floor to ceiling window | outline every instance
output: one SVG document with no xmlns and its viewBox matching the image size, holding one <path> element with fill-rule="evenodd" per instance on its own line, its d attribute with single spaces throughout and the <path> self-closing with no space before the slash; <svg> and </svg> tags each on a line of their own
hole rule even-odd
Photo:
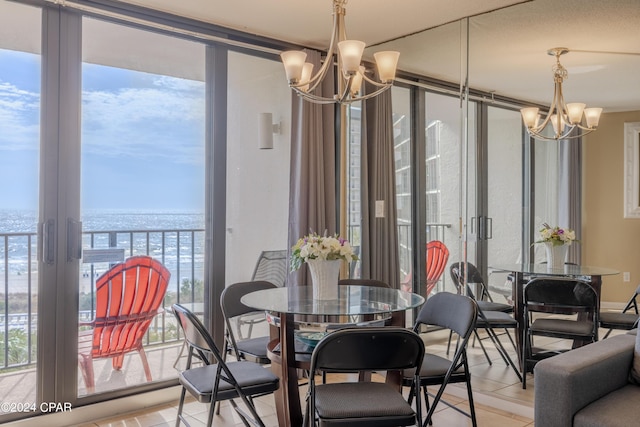
<svg viewBox="0 0 640 427">
<path fill-rule="evenodd" d="M 396 86 L 392 90 L 393 127 L 396 194 L 397 218 L 400 272 L 400 282 L 403 289 L 410 290 L 413 278 L 413 214 L 412 161 L 412 145 L 411 134 L 412 129 L 410 89 Z"/>
<path fill-rule="evenodd" d="M 460 197 L 464 176 L 461 169 L 461 161 L 465 155 L 469 159 L 474 153 L 463 153 L 460 100 L 456 97 L 427 92 L 425 99 L 425 128 L 424 153 L 425 170 L 424 195 L 426 202 L 425 222 L 426 241 L 438 240 L 443 242 L 449 250 L 449 263 L 463 259 L 462 238 L 460 228 L 461 202 Z M 475 114 L 475 103 L 471 103 L 468 121 L 470 152 L 476 142 Z M 456 291 L 454 284 L 449 279 L 448 266 L 434 291 Z M 468 165 L 468 176 L 474 176 L 475 168 L 471 161 Z M 471 260 L 474 253 L 474 247 L 471 243 L 468 248 L 468 259 Z M 469 195 L 468 205 L 473 205 L 472 195 Z"/>
<path fill-rule="evenodd" d="M 194 42 L 86 17 L 82 23 L 82 185 L 81 200 L 84 256 L 80 267 L 79 290 L 79 321 L 91 322 L 96 304 L 96 279 L 114 263 L 136 255 L 149 255 L 163 263 L 172 274 L 162 307 L 169 308 L 172 303 L 203 303 L 204 218 L 204 161 L 205 121 L 204 44 Z M 166 310 L 154 319 L 143 341 L 153 381 L 177 377 L 173 365 L 181 349 L 176 323 L 171 312 Z M 96 358 L 93 362 L 95 393 L 148 383 L 143 359 L 134 351 L 126 355 L 122 369 L 113 369 L 110 358 Z M 78 395 L 88 394 L 87 369 L 81 369 L 78 378 Z M 80 337 L 88 333 L 81 326 Z M 80 357 L 87 357 L 79 348 Z"/>
<path fill-rule="evenodd" d="M 523 134 L 521 114 L 517 111 L 493 107 L 487 107 L 487 156 L 486 173 L 487 211 L 486 215 L 489 219 L 486 224 L 487 229 L 483 238 L 487 243 L 487 266 L 522 262 L 523 192 L 522 172 Z M 505 286 L 506 280 L 505 274 L 489 274 L 489 284 L 492 289 L 505 294 L 511 294 L 510 284 Z"/>
<path fill-rule="evenodd" d="M 37 326 L 38 303 L 37 240 L 39 177 L 40 102 L 41 32 L 41 11 L 37 8 L 0 0 L 0 94 L 0 272 L 0 401 L 7 404 L 23 404 L 27 402 L 36 402 Z M 0 424 L 10 412 L 4 410 L 0 414 Z"/>
</svg>

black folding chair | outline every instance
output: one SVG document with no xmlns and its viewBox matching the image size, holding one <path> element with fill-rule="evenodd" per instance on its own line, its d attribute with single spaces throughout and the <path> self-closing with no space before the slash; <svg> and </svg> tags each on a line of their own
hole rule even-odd
<svg viewBox="0 0 640 427">
<path fill-rule="evenodd" d="M 251 279 L 251 281 L 262 281 L 269 282 L 278 287 L 285 286 L 288 270 L 288 263 L 287 250 L 274 250 L 270 251 L 262 251 L 256 263 Z M 265 321 L 265 316 L 261 313 L 255 313 L 255 309 L 235 318 L 237 330 L 237 337 L 240 339 L 251 338 L 254 325 L 261 323 Z M 242 334 L 242 326 L 248 326 L 246 337 Z"/>
<path fill-rule="evenodd" d="M 174 304 L 172 308 L 177 319 L 184 332 L 185 339 L 188 345 L 187 368 L 179 374 L 179 381 L 182 387 L 176 422 L 176 427 L 182 423 L 189 426 L 182 412 L 187 391 L 200 402 L 210 404 L 208 416 L 207 426 L 212 426 L 215 402 L 229 400 L 232 406 L 236 410 L 245 426 L 251 425 L 265 427 L 257 412 L 252 400 L 253 397 L 272 393 L 279 388 L 279 379 L 269 370 L 253 362 L 245 361 L 237 361 L 225 363 L 224 359 L 215 344 L 211 336 L 196 316 L 186 308 L 178 304 Z M 195 354 L 206 364 L 192 369 L 191 363 Z M 249 414 L 235 403 L 236 398 L 240 399 L 249 410 Z"/>
<path fill-rule="evenodd" d="M 428 412 L 423 425 L 431 424 L 433 414 L 437 405 L 440 401 L 455 410 L 471 418 L 473 426 L 477 426 L 466 348 L 469 338 L 474 330 L 477 317 L 477 305 L 470 297 L 444 292 L 439 292 L 429 298 L 418 314 L 413 330 L 418 333 L 423 325 L 430 325 L 450 330 L 461 338 L 452 360 L 426 352 L 419 374 L 419 378 Z M 443 393 L 448 383 L 466 383 L 470 410 L 470 414 L 441 399 Z M 413 386 L 409 395 L 409 403 L 412 402 L 416 388 L 413 388 L 415 375 L 415 370 L 404 370 L 403 375 L 403 386 Z M 440 385 L 436 394 L 431 405 L 429 405 L 429 394 L 426 387 Z"/>
<path fill-rule="evenodd" d="M 385 383 L 364 381 L 317 384 L 314 376 L 310 377 L 305 426 L 314 426 L 316 417 L 321 426 L 360 426 L 373 427 L 421 425 L 421 406 L 419 388 L 419 379 L 416 374 L 414 381 L 418 397 L 415 411 L 403 397 L 399 390 Z M 311 363 L 311 372 L 322 371 L 340 372 L 381 371 L 413 369 L 419 373 L 424 354 L 424 343 L 417 334 L 404 328 L 391 327 L 373 328 L 364 328 L 342 329 L 328 335 L 319 342 L 313 353 Z"/>
<path fill-rule="evenodd" d="M 266 289 L 277 288 L 275 284 L 265 281 L 252 281 L 232 284 L 223 290 L 220 302 L 226 325 L 225 334 L 225 345 L 224 352 L 225 354 L 229 351 L 233 352 L 237 360 L 247 360 L 262 364 L 269 364 L 270 361 L 267 355 L 267 345 L 269 341 L 269 336 L 264 336 L 244 339 L 236 337 L 231 324 L 239 317 L 251 313 L 255 313 L 255 309 L 247 306 L 241 302 L 241 298 L 245 295 L 252 292 Z"/>
<path fill-rule="evenodd" d="M 522 357 L 523 372 L 522 379 L 522 388 L 526 389 L 526 374 L 533 371 L 535 365 L 538 361 L 571 349 L 545 349 L 533 347 L 533 336 L 542 336 L 570 340 L 574 341 L 593 342 L 597 341 L 598 323 L 598 311 L 599 299 L 593 287 L 587 282 L 578 279 L 534 278 L 524 287 L 524 319 Z M 566 315 L 561 317 L 556 316 L 552 317 L 546 316 L 533 318 L 532 313 L 540 313 Z"/>
<path fill-rule="evenodd" d="M 614 329 L 619 330 L 630 330 L 636 328 L 640 319 L 637 301 L 638 295 L 640 295 L 640 286 L 638 286 L 622 312 L 600 311 L 599 317 L 600 327 L 608 330 L 602 339 L 606 339 Z M 633 308 L 632 312 L 628 311 Z"/>
</svg>

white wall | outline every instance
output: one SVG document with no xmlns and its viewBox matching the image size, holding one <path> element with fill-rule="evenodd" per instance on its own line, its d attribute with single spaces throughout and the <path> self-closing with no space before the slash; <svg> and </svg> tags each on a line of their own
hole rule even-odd
<svg viewBox="0 0 640 427">
<path fill-rule="evenodd" d="M 287 249 L 290 153 L 291 91 L 287 85 L 282 63 L 237 53 L 229 53 L 228 115 L 227 178 L 227 225 L 226 284 L 250 280 L 257 259 L 261 251 Z M 281 133 L 274 136 L 274 148 L 270 150 L 258 149 L 258 115 L 263 112 L 272 112 L 274 121 L 281 123 Z"/>
</svg>

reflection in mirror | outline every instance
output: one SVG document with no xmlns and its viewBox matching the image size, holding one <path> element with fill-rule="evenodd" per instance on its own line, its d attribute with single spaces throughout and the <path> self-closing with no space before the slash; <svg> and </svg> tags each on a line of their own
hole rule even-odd
<svg viewBox="0 0 640 427">
<path fill-rule="evenodd" d="M 640 218 L 640 122 L 625 123 L 624 168 L 624 218 Z"/>
</svg>

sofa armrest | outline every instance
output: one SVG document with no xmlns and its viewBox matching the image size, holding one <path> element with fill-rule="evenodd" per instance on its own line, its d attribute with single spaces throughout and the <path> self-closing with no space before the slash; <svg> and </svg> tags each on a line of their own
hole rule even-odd
<svg viewBox="0 0 640 427">
<path fill-rule="evenodd" d="M 572 425 L 574 414 L 592 402 L 611 392 L 628 384 L 628 377 L 633 358 L 636 337 L 625 334 L 594 343 L 539 362 L 534 368 L 535 398 L 534 418 L 536 427 L 566 427 Z"/>
</svg>

